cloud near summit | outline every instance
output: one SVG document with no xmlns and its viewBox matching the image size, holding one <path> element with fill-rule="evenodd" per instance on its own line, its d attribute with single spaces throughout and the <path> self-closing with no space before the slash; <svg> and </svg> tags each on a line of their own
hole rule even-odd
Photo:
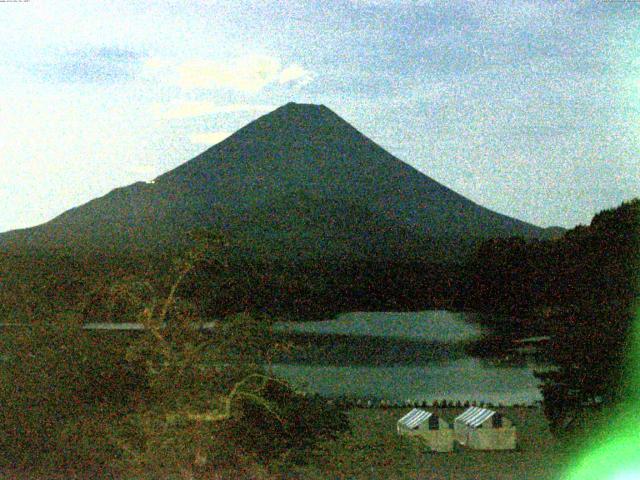
<svg viewBox="0 0 640 480">
<path fill-rule="evenodd" d="M 267 85 L 276 83 L 281 84 L 291 83 L 308 84 L 313 78 L 312 72 L 295 63 L 284 66 L 278 58 L 266 55 L 251 55 L 237 58 L 231 61 L 219 61 L 204 59 L 194 59 L 171 65 L 158 59 L 151 59 L 147 62 L 147 66 L 153 68 L 169 67 L 173 72 L 175 83 L 185 89 L 209 89 L 219 87 L 226 88 L 242 92 L 255 93 L 264 89 Z"/>
</svg>

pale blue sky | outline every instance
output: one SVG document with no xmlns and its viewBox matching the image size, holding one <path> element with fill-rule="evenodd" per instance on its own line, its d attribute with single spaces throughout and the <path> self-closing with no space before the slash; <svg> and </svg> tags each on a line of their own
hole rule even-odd
<svg viewBox="0 0 640 480">
<path fill-rule="evenodd" d="M 640 2 L 445 1 L 371 0 L 270 1 L 266 0 L 151 0 L 147 1 L 33 0 L 27 3 L 0 3 L 0 231 L 39 224 L 66 210 L 134 181 L 151 179 L 189 159 L 254 118 L 288 101 L 323 103 L 402 160 L 485 207 L 543 226 L 587 223 L 595 212 L 640 195 Z"/>
</svg>

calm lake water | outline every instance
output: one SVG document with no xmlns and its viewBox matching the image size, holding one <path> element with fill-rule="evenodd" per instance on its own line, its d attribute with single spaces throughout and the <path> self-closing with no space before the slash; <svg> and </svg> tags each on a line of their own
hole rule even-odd
<svg viewBox="0 0 640 480">
<path fill-rule="evenodd" d="M 527 362 L 518 366 L 501 366 L 493 362 L 466 354 L 465 346 L 470 342 L 482 338 L 485 331 L 474 322 L 475 314 L 441 311 L 418 312 L 354 312 L 341 315 L 335 320 L 299 323 L 279 323 L 276 328 L 302 347 L 298 353 L 279 359 L 272 367 L 275 374 L 284 378 L 301 389 L 331 397 L 346 396 L 367 399 L 382 399 L 391 401 L 424 400 L 482 401 L 505 405 L 531 403 L 541 400 L 537 379 L 533 375 L 534 365 Z"/>
</svg>

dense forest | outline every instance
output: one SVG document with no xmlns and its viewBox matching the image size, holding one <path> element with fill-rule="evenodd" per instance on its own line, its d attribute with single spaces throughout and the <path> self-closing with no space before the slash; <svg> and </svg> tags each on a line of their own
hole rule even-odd
<svg viewBox="0 0 640 480">
<path fill-rule="evenodd" d="M 364 310 L 413 310 L 429 308 L 455 308 L 461 303 L 456 298 L 462 290 L 463 272 L 462 265 L 415 261 L 358 260 L 342 259 L 318 261 L 307 260 L 283 265 L 274 260 L 240 258 L 234 255 L 233 245 L 225 245 L 225 266 L 203 262 L 184 284 L 183 295 L 197 299 L 203 314 L 212 317 L 240 311 L 254 311 L 294 320 L 325 319 L 343 311 Z M 79 255 L 57 252 L 0 253 L 0 270 L 3 287 L 0 293 L 0 318 L 12 321 L 46 317 L 67 310 L 83 309 L 120 284 L 134 280 L 148 282 L 153 289 L 166 289 L 168 282 L 166 272 L 180 252 L 167 251 L 160 255 L 121 256 L 110 253 L 87 252 Z M 107 317 L 89 308 L 87 313 L 98 316 L 87 321 L 127 321 L 115 311 Z"/>
<path fill-rule="evenodd" d="M 182 294 L 196 298 L 205 315 L 212 317 L 240 311 L 256 311 L 294 320 L 327 318 L 343 311 L 366 310 L 412 310 L 442 308 L 500 313 L 507 317 L 520 317 L 544 332 L 553 325 L 552 312 L 589 301 L 610 303 L 611 297 L 629 297 L 631 260 L 635 236 L 633 214 L 638 205 L 636 200 L 596 215 L 590 226 L 579 226 L 552 240 L 525 240 L 519 237 L 489 240 L 478 245 L 469 256 L 459 262 L 437 263 L 432 261 L 372 259 L 366 261 L 341 258 L 320 261 L 304 260 L 284 264 L 269 258 L 249 258 L 236 255 L 232 239 L 226 238 L 222 246 L 225 262 L 223 266 L 203 262 L 184 285 Z M 89 315 L 99 315 L 87 321 L 125 321 L 115 309 L 109 318 L 99 318 L 100 313 L 90 309 L 91 300 L 99 302 L 100 296 L 133 279 L 146 282 L 154 289 L 166 289 L 172 261 L 183 252 L 169 250 L 153 254 L 124 255 L 111 252 L 86 252 L 42 251 L 0 252 L 0 318 L 12 321 L 45 317 L 62 311 L 84 308 Z"/>
</svg>

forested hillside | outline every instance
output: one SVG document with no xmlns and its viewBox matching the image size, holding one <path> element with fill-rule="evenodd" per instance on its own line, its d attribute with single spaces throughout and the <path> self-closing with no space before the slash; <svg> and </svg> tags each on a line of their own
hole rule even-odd
<svg viewBox="0 0 640 480">
<path fill-rule="evenodd" d="M 570 425 L 582 408 L 614 403 L 628 392 L 623 389 L 625 354 L 629 349 L 630 331 L 634 316 L 633 305 L 639 294 L 638 279 L 640 249 L 640 199 L 635 199 L 616 208 L 603 211 L 596 215 L 589 226 L 578 226 L 555 240 L 526 242 L 521 239 L 493 240 L 480 245 L 473 260 L 467 264 L 466 290 L 462 296 L 467 308 L 516 316 L 511 326 L 513 330 L 526 329 L 537 334 L 547 334 L 552 337 L 548 349 L 548 358 L 559 367 L 559 371 L 542 375 L 546 410 L 554 428 L 561 429 Z"/>
</svg>

